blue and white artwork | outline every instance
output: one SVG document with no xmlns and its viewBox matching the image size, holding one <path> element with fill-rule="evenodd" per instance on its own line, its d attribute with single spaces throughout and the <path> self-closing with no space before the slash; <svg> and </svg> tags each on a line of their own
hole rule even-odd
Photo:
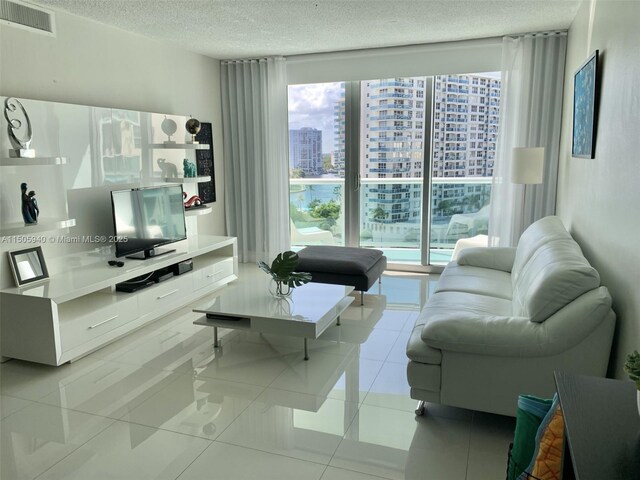
<svg viewBox="0 0 640 480">
<path fill-rule="evenodd" d="M 597 62 L 598 51 L 596 51 L 576 73 L 574 77 L 574 94 L 573 127 L 572 156 L 577 157 L 590 158 L 594 158 L 595 140 L 595 105 Z"/>
</svg>

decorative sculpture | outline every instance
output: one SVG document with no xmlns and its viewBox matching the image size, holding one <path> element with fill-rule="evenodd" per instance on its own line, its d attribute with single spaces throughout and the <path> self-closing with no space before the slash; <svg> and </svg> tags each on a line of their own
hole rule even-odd
<svg viewBox="0 0 640 480">
<path fill-rule="evenodd" d="M 175 141 L 171 140 L 171 136 L 177 131 L 177 125 L 174 120 L 170 119 L 165 116 L 165 118 L 161 124 L 161 128 L 164 133 L 168 136 L 168 140 L 163 143 L 167 144 L 175 144 Z"/>
<path fill-rule="evenodd" d="M 9 150 L 9 156 L 13 158 L 35 158 L 35 150 L 30 149 L 33 134 L 30 120 L 24 107 L 16 98 L 10 97 L 5 100 L 4 116 L 8 124 L 7 128 L 8 136 L 13 148 Z M 12 118 L 20 115 L 24 118 Z"/>
<path fill-rule="evenodd" d="M 200 197 L 196 195 L 191 196 L 187 201 L 187 193 L 183 191 L 183 197 L 185 209 L 187 209 L 193 207 L 197 207 L 203 205 L 203 203 Z"/>
<path fill-rule="evenodd" d="M 33 225 L 37 224 L 37 219 L 40 212 L 38 206 L 37 202 L 35 198 L 35 191 L 31 191 L 27 194 L 27 183 L 22 182 L 20 186 L 21 192 L 21 205 L 22 203 L 21 211 L 25 225 Z"/>
<path fill-rule="evenodd" d="M 32 217 L 33 218 L 37 221 L 40 212 L 39 209 L 37 200 L 35 197 L 36 194 L 34 190 L 32 190 L 28 192 L 28 196 L 30 201 L 29 207 L 29 211 Z"/>
<path fill-rule="evenodd" d="M 191 118 L 186 122 L 185 127 L 188 133 L 190 133 L 192 137 L 191 141 L 188 143 L 196 144 L 200 143 L 199 142 L 195 140 L 195 135 L 200 131 L 201 127 L 200 123 L 197 119 L 193 118 Z"/>
<path fill-rule="evenodd" d="M 170 162 L 168 162 L 163 158 L 158 158 L 157 163 L 160 168 L 162 172 L 162 176 L 165 178 L 175 178 L 178 176 L 177 169 L 176 165 Z"/>
<path fill-rule="evenodd" d="M 187 159 L 185 158 L 183 161 L 184 178 L 192 178 L 196 177 L 196 168 L 195 164 L 191 162 Z"/>
</svg>

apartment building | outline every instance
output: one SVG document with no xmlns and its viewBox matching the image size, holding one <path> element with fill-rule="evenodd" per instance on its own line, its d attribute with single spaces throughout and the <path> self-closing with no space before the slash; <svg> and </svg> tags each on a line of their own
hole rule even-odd
<svg viewBox="0 0 640 480">
<path fill-rule="evenodd" d="M 289 154 L 290 170 L 296 170 L 304 177 L 317 176 L 323 173 L 322 152 L 322 131 L 314 128 L 306 127 L 289 130 Z"/>
</svg>

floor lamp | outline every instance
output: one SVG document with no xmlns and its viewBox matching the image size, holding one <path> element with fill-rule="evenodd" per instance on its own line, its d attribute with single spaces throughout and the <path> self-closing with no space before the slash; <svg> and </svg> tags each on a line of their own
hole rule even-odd
<svg viewBox="0 0 640 480">
<path fill-rule="evenodd" d="M 515 147 L 512 152 L 511 178 L 511 182 L 515 184 L 523 184 L 521 222 L 524 232 L 524 220 L 526 193 L 527 185 L 539 184 L 543 184 L 544 158 L 544 147 Z"/>
</svg>

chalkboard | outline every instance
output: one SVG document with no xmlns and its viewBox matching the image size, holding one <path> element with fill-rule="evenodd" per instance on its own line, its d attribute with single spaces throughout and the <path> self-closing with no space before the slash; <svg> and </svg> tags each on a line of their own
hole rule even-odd
<svg viewBox="0 0 640 480">
<path fill-rule="evenodd" d="M 209 149 L 203 150 L 196 150 L 196 164 L 198 176 L 210 176 L 212 180 L 205 182 L 198 182 L 198 195 L 205 204 L 215 202 L 216 200 L 215 182 L 214 161 L 213 141 L 212 132 L 212 124 L 208 122 L 201 122 L 201 128 L 195 138 L 200 144 L 209 144 Z"/>
</svg>

